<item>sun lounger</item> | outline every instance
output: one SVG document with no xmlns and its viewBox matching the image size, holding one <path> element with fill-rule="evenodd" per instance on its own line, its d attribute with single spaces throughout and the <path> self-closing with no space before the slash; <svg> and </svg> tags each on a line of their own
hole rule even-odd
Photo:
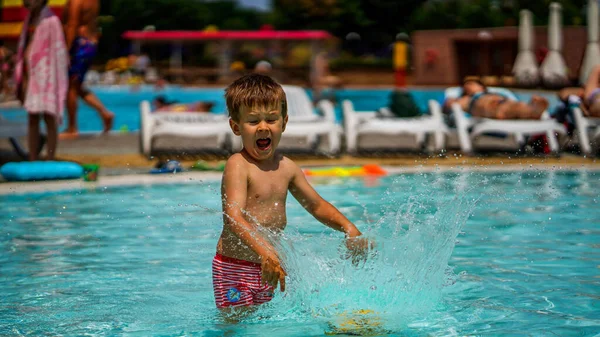
<svg viewBox="0 0 600 337">
<path fill-rule="evenodd" d="M 341 136 L 343 132 L 341 125 L 336 124 L 334 106 L 330 101 L 322 100 L 315 107 L 307 93 L 302 87 L 297 86 L 283 85 L 287 100 L 288 118 L 288 123 L 282 136 L 282 140 L 279 147 L 283 150 L 288 150 L 297 149 L 314 151 L 319 145 L 321 138 L 326 138 L 328 142 L 327 152 L 330 154 L 336 154 L 340 151 L 341 145 Z M 240 137 L 234 137 L 234 149 L 238 150 L 241 149 L 241 142 Z M 314 110 L 318 110 L 322 113 L 320 115 Z"/>
<path fill-rule="evenodd" d="M 572 107 L 571 110 L 573 114 L 575 126 L 576 128 L 580 146 L 583 153 L 587 155 L 593 154 L 592 153 L 593 146 L 595 142 L 600 141 L 600 117 L 585 117 L 582 111 L 579 107 Z"/>
<path fill-rule="evenodd" d="M 155 143 L 160 137 L 164 137 L 171 136 L 179 139 L 183 138 L 199 140 L 209 138 L 216 138 L 216 143 L 196 141 L 188 152 L 205 151 L 230 152 L 228 146 L 232 133 L 228 121 L 227 115 L 223 114 L 196 112 L 151 112 L 151 107 L 149 101 L 144 101 L 140 103 L 141 125 L 140 131 L 141 145 L 141 152 L 147 156 L 151 156 L 156 152 L 172 152 L 178 150 L 177 146 L 166 149 L 158 149 Z"/>
<path fill-rule="evenodd" d="M 100 84 L 107 85 L 112 85 L 117 84 L 118 80 L 115 71 L 111 70 L 109 71 L 105 71 L 100 77 Z"/>
<path fill-rule="evenodd" d="M 551 151 L 555 154 L 559 152 L 558 142 L 555 133 L 562 134 L 566 134 L 566 128 L 551 118 L 547 111 L 543 113 L 540 120 L 501 120 L 485 118 L 473 117 L 462 109 L 458 103 L 451 104 L 452 113 L 451 117 L 455 123 L 461 148 L 464 153 L 473 153 L 473 139 L 480 135 L 494 133 L 506 134 L 513 135 L 520 147 L 524 147 L 526 140 L 526 136 L 545 134 Z M 516 96 L 510 91 L 504 88 L 492 87 L 488 87 L 489 92 L 498 93 L 513 100 L 517 100 Z M 445 99 L 459 97 L 462 91 L 461 87 L 452 87 L 445 90 Z"/>
<path fill-rule="evenodd" d="M 89 70 L 86 74 L 84 80 L 84 84 L 89 86 L 90 85 L 95 85 L 99 83 L 101 79 L 101 77 L 99 73 L 97 71 L 93 70 Z"/>
<path fill-rule="evenodd" d="M 425 148 L 428 135 L 433 135 L 435 140 L 435 150 L 439 151 L 444 149 L 446 136 L 448 129 L 444 122 L 440 104 L 434 100 L 429 100 L 428 104 L 430 114 L 418 117 L 407 118 L 397 117 L 388 109 L 384 108 L 378 112 L 374 111 L 355 111 L 352 101 L 344 100 L 342 103 L 344 118 L 346 142 L 346 147 L 349 152 L 355 152 L 360 149 L 360 140 L 361 136 L 369 135 L 400 135 L 405 134 L 414 135 L 417 146 L 421 149 Z"/>
<path fill-rule="evenodd" d="M 151 67 L 147 69 L 145 73 L 144 80 L 147 83 L 154 83 L 159 80 L 160 77 L 159 76 L 156 68 Z"/>
</svg>

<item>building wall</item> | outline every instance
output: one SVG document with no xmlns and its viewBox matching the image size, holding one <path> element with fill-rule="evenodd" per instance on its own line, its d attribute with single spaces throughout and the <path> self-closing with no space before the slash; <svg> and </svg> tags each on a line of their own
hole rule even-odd
<svg viewBox="0 0 600 337">
<path fill-rule="evenodd" d="M 460 83 L 462 79 L 459 73 L 459 58 L 465 57 L 465 52 L 457 49 L 457 42 L 466 42 L 480 44 L 483 51 L 486 43 L 505 43 L 514 44 L 514 49 L 518 51 L 518 27 L 498 27 L 496 28 L 441 30 L 416 31 L 411 34 L 412 46 L 413 84 L 420 85 L 454 85 Z M 587 42 L 587 36 L 586 27 L 563 27 L 563 44 L 562 53 L 572 78 L 577 78 L 580 66 Z M 547 27 L 534 27 L 534 52 L 541 48 L 548 48 Z M 436 62 L 428 65 L 426 61 L 428 50 L 437 54 Z M 512 64 L 506 64 L 506 69 L 512 69 Z"/>
</svg>

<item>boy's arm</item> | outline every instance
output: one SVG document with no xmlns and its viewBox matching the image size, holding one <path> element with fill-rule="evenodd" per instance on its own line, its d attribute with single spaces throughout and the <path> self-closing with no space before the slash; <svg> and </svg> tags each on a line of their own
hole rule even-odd
<svg viewBox="0 0 600 337">
<path fill-rule="evenodd" d="M 336 230 L 344 232 L 348 238 L 358 237 L 362 234 L 355 225 L 351 222 L 336 208 L 331 204 L 322 198 L 308 182 L 301 169 L 294 163 L 294 175 L 290 184 L 289 190 L 298 202 L 311 214 L 318 220 L 324 224 Z"/>
</svg>

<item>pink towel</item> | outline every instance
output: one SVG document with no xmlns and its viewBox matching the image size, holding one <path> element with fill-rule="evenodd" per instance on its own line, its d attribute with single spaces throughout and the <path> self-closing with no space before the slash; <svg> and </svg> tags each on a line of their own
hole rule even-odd
<svg viewBox="0 0 600 337">
<path fill-rule="evenodd" d="M 22 81 L 23 69 L 23 61 L 26 57 L 28 80 L 28 85 L 25 92 L 24 108 L 30 113 L 49 113 L 56 116 L 58 124 L 62 123 L 63 114 L 68 86 L 68 55 L 61 22 L 48 7 L 44 7 L 40 15 L 39 22 L 31 39 L 28 55 L 24 55 L 24 46 L 28 28 L 29 19 L 28 15 L 23 26 L 23 30 L 20 37 L 15 72 L 17 85 Z"/>
</svg>

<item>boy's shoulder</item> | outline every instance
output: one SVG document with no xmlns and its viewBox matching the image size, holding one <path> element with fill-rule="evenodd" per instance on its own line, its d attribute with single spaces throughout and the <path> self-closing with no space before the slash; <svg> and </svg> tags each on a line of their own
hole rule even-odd
<svg viewBox="0 0 600 337">
<path fill-rule="evenodd" d="M 291 173 L 294 173 L 300 170 L 299 166 L 296 162 L 291 159 L 287 157 L 282 155 L 281 158 L 280 165 L 281 169 Z"/>
<path fill-rule="evenodd" d="M 237 166 L 242 165 L 246 165 L 248 162 L 247 158 L 241 153 L 236 153 L 234 154 L 233 154 L 228 158 L 226 162 L 225 167 L 226 168 L 233 165 Z"/>
<path fill-rule="evenodd" d="M 281 164 L 287 167 L 294 167 L 298 165 L 291 159 L 290 158 L 283 155 L 280 155 L 280 160 Z"/>
</svg>

